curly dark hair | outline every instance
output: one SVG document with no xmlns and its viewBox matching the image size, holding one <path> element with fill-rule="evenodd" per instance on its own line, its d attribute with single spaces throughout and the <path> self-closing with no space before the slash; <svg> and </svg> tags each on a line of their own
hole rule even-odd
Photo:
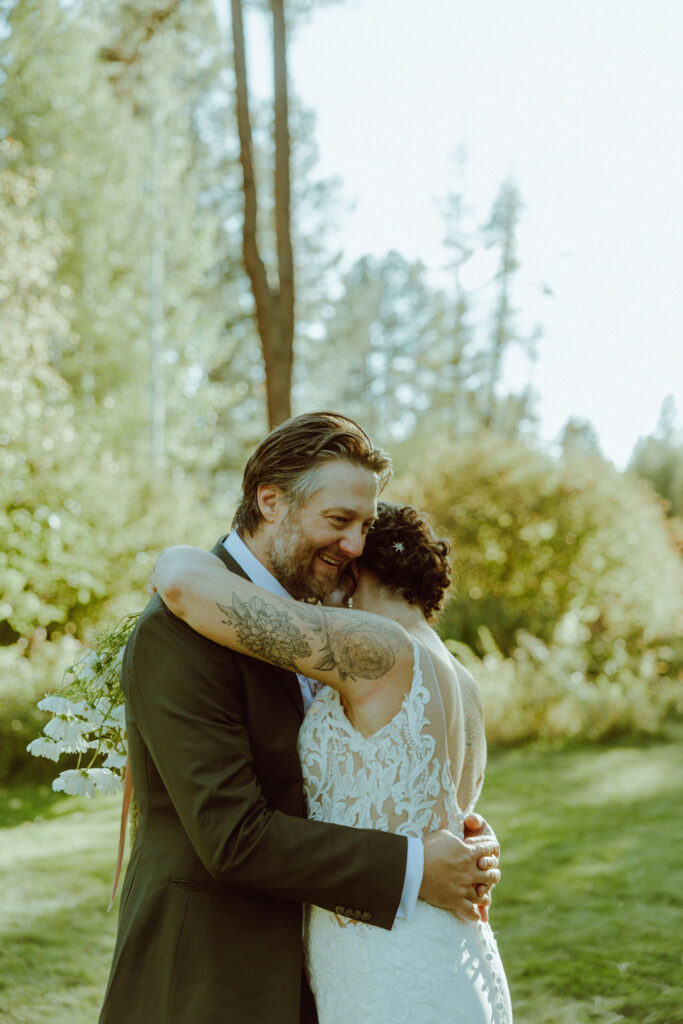
<svg viewBox="0 0 683 1024">
<path fill-rule="evenodd" d="M 378 506 L 378 516 L 367 535 L 364 551 L 357 564 L 366 568 L 389 590 L 404 597 L 409 603 L 419 605 L 428 621 L 433 619 L 441 606 L 452 577 L 452 567 L 448 556 L 450 545 L 447 540 L 435 536 L 428 518 L 413 507 L 380 502 Z"/>
</svg>

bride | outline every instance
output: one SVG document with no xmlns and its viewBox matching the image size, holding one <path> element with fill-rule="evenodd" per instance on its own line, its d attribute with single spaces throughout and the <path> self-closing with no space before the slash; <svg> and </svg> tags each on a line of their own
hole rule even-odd
<svg viewBox="0 0 683 1024">
<path fill-rule="evenodd" d="M 323 684 L 300 729 L 299 745 L 310 818 L 420 837 L 444 827 L 462 838 L 465 818 L 473 809 L 482 786 L 486 752 L 481 704 L 474 679 L 452 656 L 429 625 L 451 580 L 446 543 L 436 538 L 425 520 L 413 508 L 380 503 L 377 519 L 368 534 L 363 555 L 351 570 L 352 609 L 315 606 L 272 594 L 231 572 L 211 553 L 181 546 L 162 551 L 150 581 L 171 611 L 197 631 L 224 646 L 305 675 Z M 493 934 L 486 920 L 451 913 L 419 900 L 412 920 L 397 919 L 389 932 L 347 916 L 342 906 L 334 913 L 311 905 L 305 935 L 307 968 L 321 1024 L 345 1024 L 350 1018 L 368 1024 L 510 1024 L 512 1017 L 507 983 Z"/>
</svg>

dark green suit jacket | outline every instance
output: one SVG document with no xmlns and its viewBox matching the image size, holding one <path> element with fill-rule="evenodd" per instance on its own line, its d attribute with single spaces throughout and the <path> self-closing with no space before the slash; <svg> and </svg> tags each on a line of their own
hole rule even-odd
<svg viewBox="0 0 683 1024">
<path fill-rule="evenodd" d="M 99 1024 L 316 1024 L 315 1008 L 302 971 L 302 902 L 369 918 L 377 926 L 390 929 L 401 897 L 408 845 L 404 837 L 307 820 L 296 741 L 304 710 L 297 676 L 220 647 L 192 631 L 155 596 L 145 609 L 127 645 L 122 671 L 131 771 L 140 814 L 136 838 L 122 889 L 117 943 Z M 234 572 L 245 575 L 219 542 L 213 550 Z"/>
</svg>

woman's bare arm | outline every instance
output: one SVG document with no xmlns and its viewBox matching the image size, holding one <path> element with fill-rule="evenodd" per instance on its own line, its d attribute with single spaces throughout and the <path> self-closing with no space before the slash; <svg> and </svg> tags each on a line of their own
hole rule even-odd
<svg viewBox="0 0 683 1024">
<path fill-rule="evenodd" d="M 412 673 L 413 654 L 409 636 L 399 624 L 368 612 L 314 606 L 266 591 L 227 569 L 215 555 L 197 548 L 178 546 L 162 551 L 150 577 L 150 584 L 171 611 L 198 632 L 221 645 L 318 680 L 337 689 L 353 703 L 361 704 L 377 695 L 378 691 L 400 691 L 401 696 L 409 689 Z"/>
</svg>

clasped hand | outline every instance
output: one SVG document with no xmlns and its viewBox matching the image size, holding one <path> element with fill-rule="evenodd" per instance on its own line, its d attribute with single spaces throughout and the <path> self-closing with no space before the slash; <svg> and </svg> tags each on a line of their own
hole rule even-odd
<svg viewBox="0 0 683 1024">
<path fill-rule="evenodd" d="M 465 822 L 464 840 L 444 829 L 432 833 L 424 838 L 424 871 L 420 897 L 436 906 L 451 910 L 461 919 L 487 921 L 492 889 L 500 879 L 499 861 L 500 847 L 495 835 L 488 824 L 479 815 L 470 814 Z"/>
</svg>

